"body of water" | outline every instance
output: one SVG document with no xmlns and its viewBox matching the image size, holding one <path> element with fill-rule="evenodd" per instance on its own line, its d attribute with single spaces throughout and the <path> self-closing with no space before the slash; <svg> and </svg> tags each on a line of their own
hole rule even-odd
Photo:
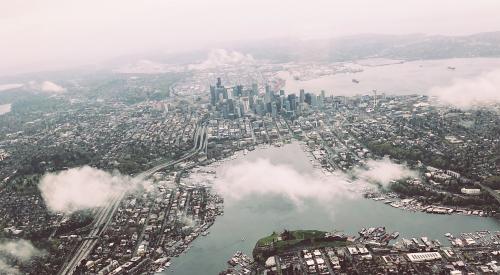
<svg viewBox="0 0 500 275">
<path fill-rule="evenodd" d="M 285 197 L 275 196 L 250 195 L 239 199 L 225 199 L 225 215 L 218 217 L 208 236 L 201 236 L 192 243 L 192 247 L 184 254 L 177 258 L 172 258 L 172 266 L 163 274 L 216 274 L 226 268 L 226 262 L 238 249 L 250 255 L 257 240 L 274 232 L 286 229 L 298 229 L 341 230 L 348 234 L 357 235 L 357 231 L 364 227 L 379 226 L 386 226 L 388 231 L 399 231 L 402 237 L 410 237 L 427 236 L 433 239 L 439 239 L 444 245 L 449 243 L 443 235 L 448 232 L 454 233 L 469 232 L 486 229 L 491 230 L 500 230 L 500 222 L 493 218 L 486 218 L 471 216 L 449 215 L 436 215 L 400 210 L 381 203 L 358 196 L 354 199 L 340 197 L 326 204 L 312 199 L 307 201 L 298 207 L 290 200 Z M 247 155 L 223 164 L 217 169 L 229 169 L 233 166 L 243 161 L 251 163 L 259 159 L 267 159 L 273 164 L 290 166 L 298 172 L 313 177 L 314 168 L 307 155 L 298 143 L 293 143 L 280 148 L 257 149 Z"/>
<path fill-rule="evenodd" d="M 454 79 L 468 79 L 494 70 L 500 68 L 500 58 L 463 58 L 459 59 L 429 60 L 407 62 L 400 64 L 394 64 L 379 66 L 368 65 L 369 62 L 359 62 L 360 67 L 364 71 L 356 73 L 342 73 L 326 76 L 304 81 L 296 80 L 287 72 L 281 72 L 279 76 L 286 80 L 284 90 L 289 93 L 298 93 L 300 89 L 304 89 L 309 92 L 314 92 L 318 94 L 321 90 L 325 90 L 326 94 L 343 95 L 369 94 L 375 89 L 381 93 L 392 94 L 424 94 L 431 88 L 437 86 L 447 86 L 453 83 Z M 359 80 L 359 83 L 353 83 L 353 79 Z M 456 69 L 447 68 L 452 67 Z"/>
</svg>

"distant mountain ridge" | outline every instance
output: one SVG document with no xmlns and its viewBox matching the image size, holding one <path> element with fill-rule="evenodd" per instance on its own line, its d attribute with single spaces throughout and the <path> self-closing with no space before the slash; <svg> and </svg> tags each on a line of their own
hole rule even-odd
<svg viewBox="0 0 500 275">
<path fill-rule="evenodd" d="M 281 62 L 294 61 L 320 61 L 324 62 L 343 61 L 367 58 L 386 58 L 412 60 L 419 59 L 435 59 L 481 57 L 500 57 L 500 32 L 491 32 L 489 33 L 481 33 L 465 36 L 426 35 L 422 34 L 398 35 L 385 35 L 369 34 L 350 36 L 328 39 L 303 40 L 295 39 L 276 39 L 235 46 L 236 50 L 252 54 L 257 59 L 267 59 Z"/>
</svg>

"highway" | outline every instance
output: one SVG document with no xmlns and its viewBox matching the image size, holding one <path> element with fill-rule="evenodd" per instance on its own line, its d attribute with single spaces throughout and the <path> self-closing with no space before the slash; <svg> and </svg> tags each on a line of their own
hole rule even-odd
<svg viewBox="0 0 500 275">
<path fill-rule="evenodd" d="M 97 243 L 102 232 L 104 232 L 110 223 L 124 196 L 125 196 L 125 192 L 114 196 L 108 205 L 99 209 L 94 220 L 94 226 L 90 233 L 85 237 L 80 245 L 74 253 L 71 259 L 61 269 L 58 274 L 61 275 L 69 275 L 73 274 L 76 268 L 89 254 Z M 176 160 L 172 160 L 158 165 L 137 175 L 135 178 L 140 179 L 144 179 L 161 170 L 184 161 L 196 155 L 201 152 L 205 152 L 207 147 L 208 140 L 207 133 L 207 125 L 198 125 L 193 137 L 194 141 L 193 147 L 190 151 L 180 158 Z"/>
<path fill-rule="evenodd" d="M 487 192 L 500 203 L 500 194 L 496 191 L 489 187 L 485 186 L 485 185 L 478 182 L 474 183 L 479 186 L 482 189 Z"/>
</svg>

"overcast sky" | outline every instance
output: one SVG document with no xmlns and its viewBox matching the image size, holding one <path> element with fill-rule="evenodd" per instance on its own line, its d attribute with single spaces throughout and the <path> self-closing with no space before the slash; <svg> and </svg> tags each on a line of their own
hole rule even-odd
<svg viewBox="0 0 500 275">
<path fill-rule="evenodd" d="M 290 36 L 307 38 L 328 37 L 365 33 L 398 34 L 417 33 L 457 35 L 500 30 L 500 0 L 382 0 L 308 1 L 285 0 L 281 1 L 265 0 L 172 0 L 24 0 L 1 0 L 0 7 L 0 74 L 5 74 L 50 69 L 58 69 L 76 65 L 89 64 L 125 54 L 162 50 L 166 52 L 199 48 L 214 42 Z"/>
</svg>

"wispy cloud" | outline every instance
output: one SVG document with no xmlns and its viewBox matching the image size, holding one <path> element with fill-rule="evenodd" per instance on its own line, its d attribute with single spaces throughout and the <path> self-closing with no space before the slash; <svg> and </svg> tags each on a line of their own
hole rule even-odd
<svg viewBox="0 0 500 275">
<path fill-rule="evenodd" d="M 24 86 L 24 84 L 16 83 L 10 83 L 8 84 L 0 84 L 0 91 L 10 90 L 12 89 L 16 89 Z"/>
<path fill-rule="evenodd" d="M 67 90 L 63 87 L 51 81 L 47 80 L 41 82 L 35 81 L 30 81 L 23 87 L 37 91 L 40 91 L 46 93 L 61 93 Z"/>
<path fill-rule="evenodd" d="M 117 172 L 109 173 L 105 171 L 90 167 L 84 166 L 85 167 L 75 168 L 57 173 L 51 173 L 44 175 L 39 184 L 39 188 L 44 199 L 49 209 L 58 212 L 71 213 L 80 210 L 103 206 L 110 202 L 116 196 L 124 192 L 128 192 L 137 191 L 149 188 L 150 183 L 142 179 L 138 179 L 123 175 Z"/>
<path fill-rule="evenodd" d="M 433 87 L 430 91 L 430 95 L 435 96 L 444 104 L 451 105 L 462 108 L 469 108 L 478 105 L 486 105 L 496 103 L 500 103 L 500 70 L 496 70 L 471 78 L 462 78 L 454 80 L 452 84 L 448 86 Z"/>
<path fill-rule="evenodd" d="M 222 171 L 220 179 L 215 182 L 215 189 L 225 197 L 238 200 L 250 195 L 266 195 L 281 196 L 291 200 L 297 205 L 301 205 L 306 199 L 316 199 L 325 202 L 341 197 L 353 197 L 357 195 L 348 190 L 348 185 L 347 178 L 334 176 L 330 177 L 322 177 L 318 175 L 306 174 L 301 174 L 296 170 L 289 166 L 281 164 L 273 164 L 267 159 L 259 159 L 253 162 L 245 161 L 230 167 L 226 170 Z"/>
<path fill-rule="evenodd" d="M 47 92 L 62 92 L 66 90 L 61 86 L 53 82 L 49 81 L 45 81 L 41 83 L 41 90 Z"/>
<path fill-rule="evenodd" d="M 240 200 L 252 195 L 263 196 L 281 196 L 293 202 L 296 206 L 300 206 L 308 200 L 315 200 L 325 205 L 340 199 L 352 199 L 360 196 L 362 188 L 374 188 L 373 183 L 387 184 L 393 180 L 410 176 L 416 176 L 415 172 L 401 165 L 396 164 L 387 159 L 368 161 L 368 170 L 360 169 L 353 170 L 348 174 L 325 176 L 318 173 L 306 174 L 301 173 L 287 165 L 271 163 L 268 159 L 258 159 L 254 161 L 244 161 L 238 164 L 232 165 L 226 169 L 221 171 L 220 177 L 214 183 L 215 189 L 225 197 L 235 200 Z M 350 176 L 355 176 L 358 180 L 352 181 Z"/>
<path fill-rule="evenodd" d="M 387 157 L 381 160 L 368 160 L 366 163 L 367 168 L 365 169 L 359 168 L 354 170 L 353 173 L 360 180 L 372 183 L 380 184 L 385 187 L 389 185 L 391 181 L 409 177 L 414 178 L 418 177 L 418 173 L 402 164 L 398 164 L 393 162 Z"/>
<path fill-rule="evenodd" d="M 0 242 L 0 274 L 20 274 L 18 268 L 10 264 L 11 260 L 15 260 L 22 263 L 27 261 L 34 257 L 41 256 L 45 253 L 33 246 L 31 242 L 21 239 L 18 240 L 9 240 Z"/>
<path fill-rule="evenodd" d="M 239 52 L 235 51 L 230 51 L 223 49 L 218 49 L 210 51 L 207 59 L 203 62 L 199 64 L 196 64 L 189 66 L 189 69 L 200 70 L 204 69 L 208 69 L 233 65 L 254 64 L 255 61 L 252 55 Z"/>
</svg>

